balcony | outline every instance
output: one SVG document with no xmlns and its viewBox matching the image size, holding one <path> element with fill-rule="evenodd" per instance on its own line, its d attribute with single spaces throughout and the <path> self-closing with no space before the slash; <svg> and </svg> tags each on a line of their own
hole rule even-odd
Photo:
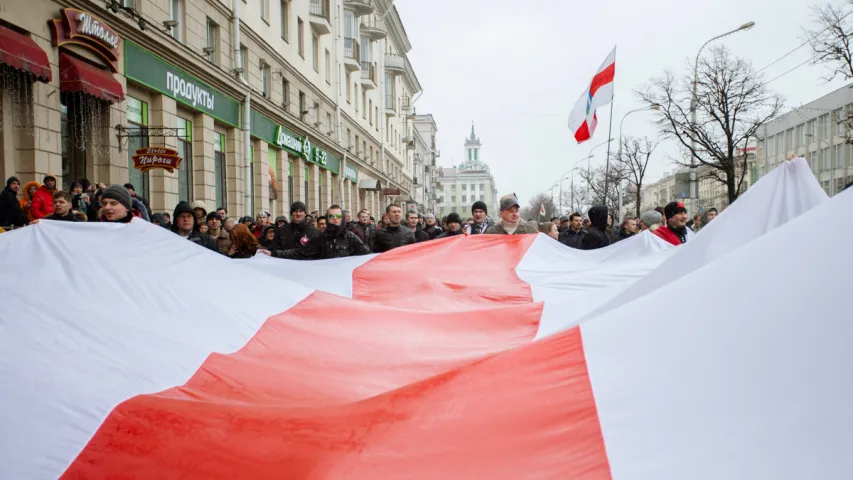
<svg viewBox="0 0 853 480">
<path fill-rule="evenodd" d="M 371 41 L 375 41 L 383 39 L 387 37 L 387 31 L 384 24 L 384 20 L 376 15 L 372 15 L 361 23 L 360 33 L 370 38 Z"/>
<path fill-rule="evenodd" d="M 361 72 L 362 86 L 366 89 L 377 89 L 376 76 L 376 67 L 374 63 L 366 62 L 361 62 Z"/>
<path fill-rule="evenodd" d="M 393 94 L 385 96 L 385 112 L 387 116 L 392 117 L 397 116 L 396 96 Z"/>
<path fill-rule="evenodd" d="M 385 53 L 385 70 L 395 75 L 400 75 L 405 73 L 406 69 L 406 59 L 401 55 L 389 53 Z"/>
<path fill-rule="evenodd" d="M 332 29 L 330 21 L 331 15 L 330 16 L 331 9 L 330 0 L 310 0 L 310 13 L 309 20 L 313 31 L 320 35 L 325 35 L 331 33 Z"/>
<path fill-rule="evenodd" d="M 374 13 L 374 8 L 369 0 L 343 0 L 343 4 L 344 8 L 351 10 L 358 16 L 368 15 Z"/>
<path fill-rule="evenodd" d="M 360 69 L 360 49 L 359 42 L 352 38 L 344 38 L 344 60 L 345 67 L 349 72 L 355 71 Z"/>
<path fill-rule="evenodd" d="M 416 149 L 415 148 L 415 141 L 413 136 L 408 136 L 403 139 L 407 149 L 412 150 Z M 418 160 L 417 158 L 416 161 Z"/>
</svg>

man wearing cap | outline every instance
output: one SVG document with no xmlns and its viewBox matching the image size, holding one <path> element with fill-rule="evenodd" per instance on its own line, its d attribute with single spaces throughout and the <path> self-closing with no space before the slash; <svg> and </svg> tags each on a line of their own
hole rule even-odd
<svg viewBox="0 0 853 480">
<path fill-rule="evenodd" d="M 208 228 L 208 234 L 216 243 L 218 249 L 223 255 L 227 255 L 231 246 L 230 234 L 223 228 L 222 220 L 218 212 L 212 212 L 207 215 L 206 220 Z"/>
<path fill-rule="evenodd" d="M 647 230 L 651 230 L 652 232 L 658 229 L 663 221 L 662 215 L 658 211 L 652 210 L 643 214 L 641 218 L 640 228 L 644 231 Z"/>
<path fill-rule="evenodd" d="M 0 226 L 25 226 L 28 222 L 26 216 L 23 211 L 17 196 L 21 184 L 18 178 L 12 176 L 7 179 L 5 187 L 0 195 Z"/>
<path fill-rule="evenodd" d="M 123 186 L 116 185 L 112 185 L 104 189 L 101 198 L 102 207 L 99 214 L 101 221 L 115 223 L 128 223 L 133 219 L 132 208 L 132 200 L 130 194 Z"/>
<path fill-rule="evenodd" d="M 501 220 L 497 223 L 488 227 L 485 234 L 534 234 L 538 233 L 538 228 L 533 227 L 529 224 L 520 220 L 519 210 L 520 206 L 517 198 L 515 194 L 508 194 L 500 198 L 500 214 Z"/>
<path fill-rule="evenodd" d="M 666 224 L 655 230 L 654 234 L 673 245 L 677 246 L 686 243 L 688 236 L 686 224 L 688 218 L 685 206 L 680 202 L 675 201 L 668 204 L 664 207 L 664 211 L 666 219 Z"/>
<path fill-rule="evenodd" d="M 51 175 L 44 176 L 43 184 L 32 197 L 32 203 L 30 213 L 33 219 L 39 219 L 44 218 L 50 215 L 54 212 L 53 203 L 53 195 L 56 190 L 56 181 L 55 177 Z"/>
<path fill-rule="evenodd" d="M 196 218 L 198 224 L 205 223 L 207 214 L 206 208 L 206 204 L 201 200 L 193 201 L 191 205 L 192 211 Z"/>
<path fill-rule="evenodd" d="M 475 201 L 472 206 L 472 217 L 473 221 L 470 225 L 466 225 L 465 229 L 469 235 L 485 234 L 490 226 L 487 216 L 488 215 L 487 206 L 484 201 Z"/>
<path fill-rule="evenodd" d="M 290 208 L 291 222 L 276 230 L 276 243 L 279 250 L 290 250 L 298 248 L 305 245 L 312 239 L 318 236 L 319 232 L 306 221 L 306 216 L 307 206 L 302 201 L 295 201 Z"/>
<path fill-rule="evenodd" d="M 448 229 L 443 233 L 437 236 L 436 239 L 446 238 L 461 235 L 464 233 L 462 226 L 462 220 L 458 213 L 452 212 L 447 217 L 446 223 Z"/>
<path fill-rule="evenodd" d="M 560 217 L 558 225 L 558 232 L 561 233 L 565 231 L 570 228 L 570 225 L 571 221 L 569 216 L 563 215 L 565 216 Z"/>
</svg>

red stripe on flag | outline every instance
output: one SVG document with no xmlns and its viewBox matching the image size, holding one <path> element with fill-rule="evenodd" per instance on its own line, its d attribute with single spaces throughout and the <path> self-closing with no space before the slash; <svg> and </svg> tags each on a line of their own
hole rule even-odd
<svg viewBox="0 0 853 480">
<path fill-rule="evenodd" d="M 590 139 L 590 133 L 588 127 L 587 121 L 584 121 L 580 127 L 577 131 L 574 136 L 577 142 L 581 143 Z"/>
<path fill-rule="evenodd" d="M 421 243 L 393 250 L 371 260 L 355 270 L 353 276 L 353 298 L 401 308 L 437 311 L 478 308 L 490 305 L 504 305 L 533 302 L 531 288 L 516 275 L 515 268 L 535 239 L 537 235 L 475 235 Z"/>
<path fill-rule="evenodd" d="M 615 75 L 615 62 L 606 67 L 605 69 L 595 75 L 591 83 L 590 88 L 590 97 L 594 97 L 597 91 L 603 86 L 612 82 L 613 82 Z"/>
<path fill-rule="evenodd" d="M 326 377 L 329 372 L 305 370 L 297 358 L 281 359 L 279 351 L 299 350 L 305 358 L 328 354 L 343 358 L 364 335 L 354 337 L 345 352 L 333 352 L 304 342 L 309 337 L 291 338 L 315 320 L 340 310 L 337 326 L 346 326 L 345 309 L 331 295 L 317 294 L 306 300 L 300 321 L 286 318 L 288 314 L 271 319 L 245 349 L 233 355 L 213 355 L 186 386 L 159 394 L 138 396 L 118 406 L 62 478 L 256 479 L 305 478 L 371 480 L 386 478 L 432 479 L 439 478 L 611 478 L 578 327 L 527 346 L 462 364 L 442 374 L 362 401 L 336 405 L 311 402 L 317 392 L 304 390 L 298 407 L 286 398 L 297 393 L 291 376 L 313 376 L 319 382 L 347 384 L 346 379 Z M 341 333 L 342 338 L 359 329 L 361 323 L 352 323 L 353 328 Z M 394 365 L 389 365 L 384 374 L 394 376 Z M 464 323 L 465 319 L 449 318 L 447 323 Z M 355 362 L 366 359 L 365 350 Z"/>
</svg>

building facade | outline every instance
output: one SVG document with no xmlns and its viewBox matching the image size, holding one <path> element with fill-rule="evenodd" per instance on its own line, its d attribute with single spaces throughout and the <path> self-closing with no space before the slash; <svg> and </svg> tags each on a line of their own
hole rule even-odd
<svg viewBox="0 0 853 480">
<path fill-rule="evenodd" d="M 437 188 L 438 201 L 436 205 L 437 214 L 443 217 L 452 212 L 459 213 L 464 218 L 471 215 L 471 205 L 476 201 L 482 201 L 486 203 L 489 215 L 493 218 L 497 218 L 498 212 L 497 200 L 498 196 L 496 185 L 488 165 L 480 160 L 482 144 L 476 134 L 472 123 L 471 135 L 465 139 L 465 159 L 459 166 L 451 168 L 439 168 Z"/>
<path fill-rule="evenodd" d="M 178 201 L 204 200 L 209 210 L 225 205 L 233 216 L 268 211 L 275 215 L 288 213 L 290 203 L 301 199 L 312 210 L 323 210 L 335 202 L 354 210 L 365 208 L 378 213 L 388 202 L 408 200 L 414 191 L 415 164 L 406 144 L 414 98 L 422 89 L 406 55 L 412 49 L 392 0 L 158 0 L 68 1 L 34 0 L 27 2 L 6 2 L 0 15 L 0 103 L 0 148 L 0 171 L 4 178 L 15 174 L 24 182 L 54 175 L 61 190 L 80 178 L 107 184 L 132 183 L 156 211 L 171 211 Z"/>
<path fill-rule="evenodd" d="M 853 90 L 847 85 L 829 94 L 791 111 L 764 126 L 762 138 L 758 144 L 757 176 L 762 176 L 786 160 L 794 156 L 805 158 L 816 178 L 826 193 L 831 196 L 837 194 L 853 179 L 851 143 L 850 120 L 853 116 Z"/>
<path fill-rule="evenodd" d="M 412 138 L 409 146 L 413 151 L 413 159 L 415 168 L 413 179 L 414 190 L 413 197 L 417 204 L 419 211 L 426 213 L 435 213 L 436 194 L 435 185 L 437 176 L 436 171 L 436 160 L 440 154 L 436 149 L 437 125 L 432 115 L 415 115 L 413 119 Z"/>
</svg>

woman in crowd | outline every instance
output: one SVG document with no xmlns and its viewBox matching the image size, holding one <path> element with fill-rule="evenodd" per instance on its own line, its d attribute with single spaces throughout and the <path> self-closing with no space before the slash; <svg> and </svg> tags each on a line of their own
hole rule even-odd
<svg viewBox="0 0 853 480">
<path fill-rule="evenodd" d="M 558 226 L 553 222 L 545 222 L 539 224 L 538 228 L 538 232 L 543 233 L 556 240 L 558 239 Z"/>
<path fill-rule="evenodd" d="M 257 253 L 259 246 L 258 239 L 251 233 L 246 225 L 241 223 L 235 226 L 230 233 L 232 243 L 228 253 L 229 258 L 242 259 L 251 258 Z"/>
<path fill-rule="evenodd" d="M 27 183 L 24 187 L 23 192 L 23 197 L 19 200 L 21 208 L 23 212 L 27 217 L 28 222 L 34 219 L 30 213 L 30 209 L 32 201 L 33 196 L 40 187 L 40 182 L 32 181 Z"/>
<path fill-rule="evenodd" d="M 276 227 L 273 225 L 268 225 L 263 231 L 261 237 L 259 241 L 260 246 L 268 250 L 273 250 L 277 249 L 277 245 L 275 239 Z"/>
</svg>

